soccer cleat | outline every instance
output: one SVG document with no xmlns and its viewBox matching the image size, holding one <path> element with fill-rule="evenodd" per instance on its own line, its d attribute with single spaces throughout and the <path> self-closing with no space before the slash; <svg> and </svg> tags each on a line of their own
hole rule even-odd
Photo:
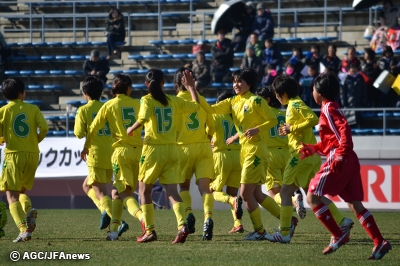
<svg viewBox="0 0 400 266">
<path fill-rule="evenodd" d="M 243 215 L 242 205 L 242 201 L 243 201 L 241 197 L 240 196 L 236 196 L 234 202 L 233 207 L 235 211 L 235 215 L 237 219 L 241 219 Z"/>
<path fill-rule="evenodd" d="M 187 237 L 189 234 L 189 229 L 187 225 L 185 224 L 178 232 L 178 233 L 175 239 L 172 243 L 173 244 L 179 243 L 183 243 L 185 242 Z"/>
<path fill-rule="evenodd" d="M 13 240 L 14 243 L 21 242 L 25 242 L 31 240 L 31 234 L 28 230 L 23 233 L 20 233 L 17 238 Z"/>
<path fill-rule="evenodd" d="M 290 231 L 290 237 L 293 237 L 294 233 L 298 223 L 298 219 L 296 217 L 292 216 Z"/>
<path fill-rule="evenodd" d="M 118 237 L 119 237 L 125 232 L 129 229 L 129 225 L 124 221 L 122 221 L 120 226 L 118 228 Z"/>
<path fill-rule="evenodd" d="M 6 235 L 5 234 L 5 233 L 3 229 L 1 227 L 0 230 L 0 238 Z"/>
<path fill-rule="evenodd" d="M 204 224 L 203 231 L 202 240 L 212 240 L 213 232 L 213 220 L 211 218 L 207 218 L 205 223 Z"/>
<path fill-rule="evenodd" d="M 144 233 L 142 236 L 138 237 L 137 238 L 137 242 L 142 243 L 152 242 L 157 240 L 157 236 L 155 231 L 154 230 L 152 231 L 148 234 L 149 233 Z"/>
<path fill-rule="evenodd" d="M 238 225 L 240 226 L 234 227 L 227 233 L 242 233 L 244 232 L 244 228 L 243 225 Z"/>
<path fill-rule="evenodd" d="M 353 227 L 354 223 L 350 218 L 345 217 L 342 222 L 339 226 L 342 232 L 350 237 L 350 231 Z M 334 240 L 334 238 L 332 235 L 331 238 L 331 244 Z"/>
<path fill-rule="evenodd" d="M 193 214 L 191 213 L 190 213 L 187 218 L 186 221 L 187 227 L 188 225 L 189 234 L 191 234 L 195 233 L 195 224 L 196 220 Z"/>
<path fill-rule="evenodd" d="M 141 222 L 140 220 L 142 233 L 143 234 L 147 233 L 146 232 L 146 228 L 144 219 L 142 216 Z"/>
<path fill-rule="evenodd" d="M 304 219 L 306 216 L 306 210 L 304 206 L 303 200 L 303 196 L 301 192 L 300 193 L 296 193 L 294 197 L 294 206 L 298 215 L 300 219 Z"/>
<path fill-rule="evenodd" d="M 391 245 L 388 241 L 384 240 L 380 245 L 374 247 L 373 250 L 372 255 L 367 259 L 370 260 L 378 260 L 382 259 L 384 255 L 386 255 L 391 249 L 392 251 L 392 247 Z"/>
<path fill-rule="evenodd" d="M 265 239 L 271 242 L 276 242 L 284 244 L 289 243 L 290 243 L 291 239 L 291 235 L 283 236 L 281 232 L 279 231 L 275 232 L 277 233 L 271 234 L 267 234 L 265 235 Z"/>
<path fill-rule="evenodd" d="M 115 241 L 119 239 L 118 234 L 117 232 L 109 232 L 106 238 L 106 240 L 111 241 Z"/>
<path fill-rule="evenodd" d="M 31 208 L 26 215 L 26 219 L 27 231 L 29 231 L 31 233 L 35 230 L 36 226 L 37 210 L 33 208 Z"/>
<path fill-rule="evenodd" d="M 242 240 L 250 241 L 254 241 L 265 240 L 266 231 L 264 230 L 263 234 L 262 232 L 261 234 L 256 231 L 250 233 L 245 236 Z"/>
<path fill-rule="evenodd" d="M 333 241 L 333 242 L 330 243 L 328 247 L 327 247 L 323 250 L 323 254 L 326 255 L 334 252 L 342 246 L 346 244 L 350 240 L 348 235 L 346 234 L 344 234 L 340 237 L 335 237 Z"/>
<path fill-rule="evenodd" d="M 100 230 L 102 230 L 108 227 L 111 221 L 111 219 L 108 215 L 106 211 L 104 211 L 101 213 L 100 222 Z"/>
</svg>

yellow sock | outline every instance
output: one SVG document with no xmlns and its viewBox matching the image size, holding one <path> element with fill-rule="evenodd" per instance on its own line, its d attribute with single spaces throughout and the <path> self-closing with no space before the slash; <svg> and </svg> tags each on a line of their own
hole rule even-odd
<svg viewBox="0 0 400 266">
<path fill-rule="evenodd" d="M 185 211 L 184 204 L 181 202 L 177 202 L 172 206 L 177 220 L 178 229 L 179 231 L 184 224 L 185 222 L 184 216 L 185 218 Z"/>
<path fill-rule="evenodd" d="M 112 200 L 112 211 L 111 222 L 110 231 L 112 232 L 116 232 L 118 231 L 118 227 L 121 225 L 122 217 L 123 205 L 121 200 L 119 199 L 116 199 Z"/>
<path fill-rule="evenodd" d="M 332 202 L 327 206 L 331 213 L 335 221 L 338 225 L 343 221 L 345 217 L 344 216 L 333 202 Z"/>
<path fill-rule="evenodd" d="M 100 201 L 97 199 L 96 194 L 93 188 L 90 188 L 87 193 L 88 197 L 92 200 L 95 205 L 100 211 L 101 212 L 102 212 L 101 209 Z"/>
<path fill-rule="evenodd" d="M 19 197 L 19 201 L 21 205 L 24 212 L 27 213 L 28 213 L 31 208 L 32 208 L 32 204 L 30 199 L 26 194 L 22 193 L 20 193 Z"/>
<path fill-rule="evenodd" d="M 142 217 L 143 215 L 139 205 L 135 198 L 134 198 L 131 196 L 125 198 L 123 203 L 125 207 L 132 216 L 136 218 L 140 221 L 142 220 Z"/>
<path fill-rule="evenodd" d="M 275 202 L 280 206 L 281 206 L 281 198 L 280 193 L 277 193 L 274 198 Z"/>
<path fill-rule="evenodd" d="M 12 203 L 11 203 L 9 207 L 11 215 L 17 227 L 20 231 L 22 233 L 24 233 L 27 229 L 26 221 L 25 218 L 25 214 L 19 201 L 17 201 Z"/>
<path fill-rule="evenodd" d="M 181 198 L 184 205 L 185 211 L 185 215 L 187 218 L 188 214 L 192 213 L 191 204 L 192 206 L 192 201 L 191 196 L 189 191 L 181 191 L 179 194 Z"/>
<path fill-rule="evenodd" d="M 224 203 L 229 203 L 227 204 L 233 205 L 234 197 L 233 197 L 229 195 L 224 192 L 220 192 L 214 191 L 213 193 L 213 197 L 215 201 L 216 201 Z"/>
<path fill-rule="evenodd" d="M 154 208 L 153 203 L 149 204 L 146 204 L 141 206 L 141 207 L 143 214 L 144 221 L 145 223 L 146 233 L 149 234 L 154 230 Z"/>
<path fill-rule="evenodd" d="M 214 199 L 212 194 L 210 193 L 206 193 L 202 195 L 203 206 L 204 212 L 204 220 L 205 222 L 207 218 L 212 218 L 212 214 L 214 207 Z"/>
<path fill-rule="evenodd" d="M 112 202 L 111 198 L 107 195 L 100 199 L 99 203 L 101 211 L 106 211 L 107 215 L 110 217 L 112 217 L 112 212 L 111 210 Z"/>
<path fill-rule="evenodd" d="M 241 225 L 241 220 L 236 218 L 235 211 L 233 208 L 234 207 L 231 207 L 231 211 L 233 216 L 234 222 L 234 227 L 237 227 Z"/>
<path fill-rule="evenodd" d="M 278 218 L 280 215 L 280 207 L 271 197 L 267 196 L 263 202 L 262 201 L 261 206 L 271 213 L 273 216 Z"/>
<path fill-rule="evenodd" d="M 259 207 L 257 207 L 253 212 L 249 213 L 250 217 L 251 220 L 254 228 L 254 231 L 256 231 L 260 233 L 264 232 L 264 229 L 261 216 L 261 212 Z"/>
<path fill-rule="evenodd" d="M 293 206 L 281 206 L 280 219 L 280 229 L 283 236 L 286 236 L 290 234 L 291 221 L 293 212 Z"/>
</svg>

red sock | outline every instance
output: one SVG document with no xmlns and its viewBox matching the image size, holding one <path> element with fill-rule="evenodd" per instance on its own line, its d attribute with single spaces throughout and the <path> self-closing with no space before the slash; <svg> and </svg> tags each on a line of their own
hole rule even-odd
<svg viewBox="0 0 400 266">
<path fill-rule="evenodd" d="M 330 211 L 326 205 L 322 203 L 313 209 L 313 211 L 316 216 L 321 222 L 331 233 L 334 237 L 341 237 L 343 233 L 342 232 L 340 228 L 335 221 Z"/>
<path fill-rule="evenodd" d="M 364 209 L 364 210 L 357 214 L 357 218 L 374 243 L 374 247 L 380 245 L 383 241 L 384 240 L 372 214 L 366 209 Z"/>
</svg>

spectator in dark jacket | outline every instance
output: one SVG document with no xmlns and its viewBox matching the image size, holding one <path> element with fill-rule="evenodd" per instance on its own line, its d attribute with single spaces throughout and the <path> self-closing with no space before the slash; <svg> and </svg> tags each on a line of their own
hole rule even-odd
<svg viewBox="0 0 400 266">
<path fill-rule="evenodd" d="M 256 13 L 254 6 L 252 2 L 248 1 L 247 3 L 246 1 L 246 13 L 244 13 L 239 21 L 235 26 L 239 31 L 235 34 L 235 37 L 233 41 L 234 51 L 236 52 L 240 52 L 245 50 L 246 43 L 249 36 L 252 31 L 253 24 Z"/>
<path fill-rule="evenodd" d="M 364 81 L 366 82 L 368 95 L 367 106 L 372 107 L 380 107 L 380 99 L 383 93 L 375 88 L 373 86 L 374 81 L 377 79 L 381 71 L 377 64 L 375 60 L 375 52 L 370 48 L 365 48 L 364 59 L 361 63 L 361 72 L 364 77 Z"/>
<path fill-rule="evenodd" d="M 104 83 L 108 80 L 106 76 L 108 73 L 110 69 L 109 68 L 108 62 L 106 59 L 102 59 L 101 60 L 99 51 L 95 50 L 92 50 L 90 60 L 86 60 L 83 65 L 83 73 L 85 77 L 92 76 L 94 75 L 99 77 Z"/>
<path fill-rule="evenodd" d="M 350 111 L 345 110 L 345 108 L 357 108 L 366 107 L 367 96 L 366 89 L 366 85 L 363 78 L 358 71 L 359 67 L 355 64 L 351 64 L 348 68 L 349 68 L 348 74 L 344 80 L 343 86 L 341 87 L 340 94 L 341 102 L 344 109 L 344 114 L 350 126 L 354 126 L 359 129 L 361 125 L 361 116 L 360 112 Z"/>
<path fill-rule="evenodd" d="M 261 58 L 260 58 L 255 55 L 255 51 L 254 47 L 250 44 L 248 44 L 246 50 L 246 54 L 244 58 L 243 57 L 242 62 L 240 66 L 241 69 L 250 68 L 254 69 L 257 72 L 260 82 L 262 78 L 263 68 L 263 67 Z"/>
<path fill-rule="evenodd" d="M 200 51 L 196 54 L 196 58 L 193 62 L 192 65 L 192 70 L 194 74 L 196 79 L 195 83 L 196 87 L 197 90 L 201 90 L 203 88 L 207 87 L 211 81 L 211 63 L 209 60 L 205 59 L 205 55 L 204 52 Z"/>
<path fill-rule="evenodd" d="M 342 73 L 347 73 L 349 70 L 349 66 L 351 65 L 355 65 L 359 69 L 361 64 L 358 58 L 356 56 L 356 52 L 355 47 L 352 46 L 348 48 L 347 55 L 341 62 L 340 66 L 339 67 L 340 71 L 344 72 Z"/>
<path fill-rule="evenodd" d="M 233 66 L 233 52 L 232 43 L 230 39 L 225 38 L 225 32 L 221 30 L 217 34 L 217 40 L 212 47 L 211 51 L 213 59 L 212 68 L 212 78 L 214 82 L 222 82 L 225 76 L 230 72 L 229 68 Z"/>
<path fill-rule="evenodd" d="M 272 16 L 271 15 L 270 10 L 266 11 L 265 8 L 264 4 L 260 3 L 258 4 L 257 5 L 257 14 L 254 20 L 253 27 L 253 32 L 256 32 L 258 35 L 260 40 L 264 42 L 265 40 L 269 38 L 273 38 L 274 34 L 274 30 L 275 24 Z"/>
<path fill-rule="evenodd" d="M 302 88 L 302 94 L 300 94 L 301 98 L 309 107 L 313 108 L 317 108 L 318 106 L 315 101 L 312 94 L 313 90 L 313 85 L 315 78 L 317 78 L 319 74 L 319 68 L 316 64 L 312 64 L 308 66 L 308 76 L 301 80 L 303 82 L 300 84 Z"/>
<path fill-rule="evenodd" d="M 337 76 L 338 76 L 339 68 L 341 61 L 337 56 L 336 54 L 337 50 L 336 45 L 332 44 L 331 43 L 328 47 L 328 54 L 324 56 L 323 57 L 322 61 L 323 65 L 327 68 L 331 66 L 334 71 L 332 72 Z"/>
<path fill-rule="evenodd" d="M 322 62 L 322 57 L 320 54 L 320 46 L 317 44 L 313 44 L 312 46 L 311 44 L 310 50 L 307 54 L 305 58 L 304 63 L 307 65 L 311 65 L 311 64 L 315 65 L 319 68 L 321 60 Z"/>
<path fill-rule="evenodd" d="M 124 18 L 122 14 L 119 9 L 115 8 L 112 8 L 109 14 L 106 28 L 107 40 L 108 54 L 107 59 L 111 59 L 112 53 L 116 54 L 117 53 L 116 46 L 116 42 L 123 42 L 125 39 L 125 35 Z"/>
<path fill-rule="evenodd" d="M 394 55 L 392 48 L 390 46 L 386 46 L 383 52 L 383 56 L 381 58 L 378 62 L 378 65 L 381 70 L 388 70 L 390 73 L 390 66 L 398 65 L 397 64 L 398 62 Z"/>
<path fill-rule="evenodd" d="M 273 65 L 275 69 L 279 72 L 281 71 L 282 65 L 282 60 L 283 58 L 279 49 L 274 43 L 272 39 L 269 39 L 265 40 L 265 47 L 266 47 L 263 54 L 263 62 L 265 65 L 269 64 Z"/>
</svg>

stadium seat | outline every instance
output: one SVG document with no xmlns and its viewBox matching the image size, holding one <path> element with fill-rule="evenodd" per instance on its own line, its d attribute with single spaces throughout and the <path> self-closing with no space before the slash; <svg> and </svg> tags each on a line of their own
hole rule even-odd
<svg viewBox="0 0 400 266">
<path fill-rule="evenodd" d="M 66 70 L 63 72 L 67 75 L 83 75 L 83 72 L 80 70 Z"/>
<path fill-rule="evenodd" d="M 66 60 L 70 60 L 70 56 L 64 55 L 56 55 L 55 58 L 57 60 L 64 60 L 62 61 Z"/>
<path fill-rule="evenodd" d="M 34 71 L 35 75 L 48 75 L 50 72 L 47 70 L 36 70 Z"/>
<path fill-rule="evenodd" d="M 28 42 L 17 42 L 17 46 L 20 47 L 31 47 L 32 45 L 32 43 Z"/>
<path fill-rule="evenodd" d="M 66 104 L 69 105 L 76 107 L 80 107 L 82 104 L 83 103 L 79 100 L 69 100 L 71 101 L 66 101 Z"/>
<path fill-rule="evenodd" d="M 176 58 L 171 54 L 159 54 L 158 57 L 158 59 L 167 59 Z"/>
<path fill-rule="evenodd" d="M 234 53 L 234 58 L 243 58 L 244 56 L 244 52 L 236 52 L 238 53 Z"/>
<path fill-rule="evenodd" d="M 205 53 L 205 58 L 208 59 L 212 59 L 212 54 L 210 53 Z"/>
<path fill-rule="evenodd" d="M 39 85 L 27 85 L 26 88 L 27 86 L 27 90 L 37 91 L 38 90 L 43 90 L 43 86 Z"/>
<path fill-rule="evenodd" d="M 352 133 L 354 133 L 356 135 L 368 135 L 372 134 L 373 130 L 371 129 L 352 129 Z"/>
<path fill-rule="evenodd" d="M 132 89 L 136 89 L 140 90 L 141 89 L 145 89 L 146 87 L 144 83 L 140 84 L 132 84 Z"/>
<path fill-rule="evenodd" d="M 49 46 L 56 47 L 61 47 L 62 45 L 62 43 L 60 42 L 47 42 L 48 47 Z"/>
<path fill-rule="evenodd" d="M 302 42 L 302 39 L 301 38 L 293 37 L 288 37 L 290 38 L 286 38 L 286 41 L 291 43 L 298 42 Z"/>
<path fill-rule="evenodd" d="M 224 83 L 214 82 L 210 84 L 209 87 L 210 88 L 223 88 L 225 87 Z"/>
<path fill-rule="evenodd" d="M 30 75 L 34 74 L 34 71 L 30 70 L 22 70 L 18 73 L 21 75 L 29 76 Z"/>
<path fill-rule="evenodd" d="M 143 59 L 157 59 L 158 57 L 158 55 L 156 54 L 150 54 L 148 55 L 143 55 Z"/>
<path fill-rule="evenodd" d="M 81 55 L 71 55 L 70 58 L 72 60 L 85 60 L 86 59 L 85 56 Z"/>
<path fill-rule="evenodd" d="M 50 61 L 51 60 L 55 60 L 55 56 L 47 55 L 43 56 L 41 56 L 41 60 L 46 60 Z"/>
<path fill-rule="evenodd" d="M 286 39 L 284 38 L 273 38 L 273 41 L 276 43 L 285 43 L 286 41 Z"/>
<path fill-rule="evenodd" d="M 43 104 L 43 101 L 39 100 L 25 100 L 25 102 L 30 104 L 35 105 L 39 107 Z"/>
<path fill-rule="evenodd" d="M 124 71 L 120 70 L 110 70 L 109 73 L 110 74 L 116 75 L 121 73 Z"/>
<path fill-rule="evenodd" d="M 337 37 L 318 37 L 316 38 L 320 41 L 326 42 L 330 42 L 333 41 L 337 39 Z"/>
<path fill-rule="evenodd" d="M 52 75 L 63 75 L 64 74 L 64 70 L 50 70 L 49 74 Z"/>
<path fill-rule="evenodd" d="M 26 56 L 25 59 L 27 61 L 38 61 L 42 58 L 39 56 Z"/>
<path fill-rule="evenodd" d="M 69 47 L 76 46 L 76 42 L 72 42 L 68 41 L 66 42 L 62 42 L 62 45 L 65 46 Z"/>
<path fill-rule="evenodd" d="M 138 69 L 138 73 L 136 74 L 146 74 L 148 71 L 148 69 Z"/>
<path fill-rule="evenodd" d="M 363 38 L 369 41 L 371 41 L 371 40 L 373 36 L 372 35 L 370 36 L 363 36 Z"/>
<path fill-rule="evenodd" d="M 400 135 L 400 129 L 389 129 L 390 134 L 393 135 Z"/>
<path fill-rule="evenodd" d="M 240 69 L 239 67 L 233 67 L 229 69 L 231 70 L 229 71 L 234 72 Z"/>
<path fill-rule="evenodd" d="M 47 45 L 47 43 L 45 42 L 34 42 L 33 41 L 32 46 L 37 47 L 46 47 Z"/>
<path fill-rule="evenodd" d="M 174 84 L 172 83 L 164 83 L 164 89 L 170 89 L 174 88 Z"/>
<path fill-rule="evenodd" d="M 58 116 L 45 116 L 45 119 L 51 122 L 55 122 L 59 119 Z"/>
<path fill-rule="evenodd" d="M 178 59 L 184 59 L 188 57 L 187 54 L 173 54 L 173 56 L 172 54 L 173 58 Z"/>
<path fill-rule="evenodd" d="M 136 69 L 131 69 L 127 70 L 123 70 L 123 72 L 124 74 L 133 75 L 138 73 L 138 70 Z"/>
<path fill-rule="evenodd" d="M 178 43 L 184 45 L 192 45 L 198 43 L 194 40 L 187 39 L 185 40 L 178 40 Z"/>
<path fill-rule="evenodd" d="M 141 55 L 130 55 L 129 54 L 128 59 L 135 60 L 139 60 L 143 59 L 143 56 Z"/>
<path fill-rule="evenodd" d="M 121 42 L 115 42 L 115 45 L 118 46 L 123 46 L 127 43 L 123 41 Z"/>
<path fill-rule="evenodd" d="M 76 45 L 79 46 L 89 46 L 92 44 L 89 42 L 83 41 L 85 42 L 76 42 Z"/>
<path fill-rule="evenodd" d="M 45 90 L 52 90 L 50 91 L 55 90 L 63 90 L 64 88 L 63 86 L 59 85 L 44 85 L 43 88 Z"/>
<path fill-rule="evenodd" d="M 165 45 L 174 45 L 178 44 L 178 41 L 176 40 L 164 40 L 163 43 Z"/>
<path fill-rule="evenodd" d="M 163 43 L 163 41 L 161 40 L 151 40 L 150 39 L 149 44 L 159 46 L 157 45 L 162 45 Z"/>
<path fill-rule="evenodd" d="M 95 41 L 91 42 L 91 45 L 96 46 L 105 46 L 108 44 L 106 42 L 102 41 Z"/>
<path fill-rule="evenodd" d="M 283 57 L 291 57 L 293 53 L 292 51 L 282 51 L 281 54 Z"/>
<path fill-rule="evenodd" d="M 5 70 L 5 75 L 10 76 L 15 76 L 19 75 L 19 71 L 15 70 L 7 70 L 6 72 Z"/>
<path fill-rule="evenodd" d="M 51 134 L 55 137 L 59 137 L 66 136 L 66 131 L 65 130 L 61 130 L 59 131 L 53 131 L 53 134 Z"/>
<path fill-rule="evenodd" d="M 212 98 L 205 98 L 207 102 L 207 103 L 211 104 L 215 104 L 217 99 L 216 97 Z"/>
<path fill-rule="evenodd" d="M 303 42 L 316 42 L 319 40 L 315 37 L 303 37 L 301 38 Z"/>
</svg>

